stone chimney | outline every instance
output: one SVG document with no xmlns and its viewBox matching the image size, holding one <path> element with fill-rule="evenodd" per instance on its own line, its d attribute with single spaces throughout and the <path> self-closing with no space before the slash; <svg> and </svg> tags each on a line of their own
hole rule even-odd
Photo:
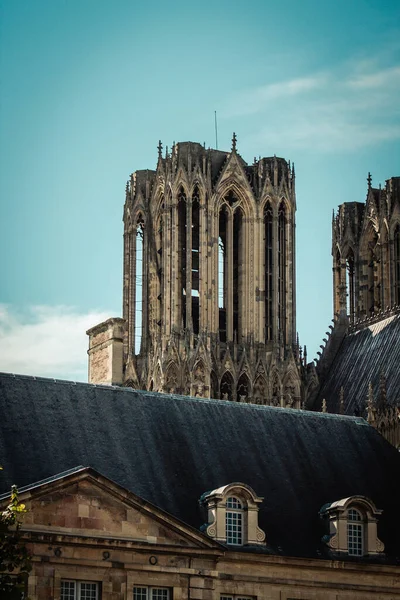
<svg viewBox="0 0 400 600">
<path fill-rule="evenodd" d="M 89 383 L 97 384 L 116 385 L 122 385 L 123 381 L 123 340 L 125 325 L 125 320 L 121 318 L 111 318 L 93 327 L 86 332 L 89 337 L 89 346 L 88 355 L 89 359 L 88 372 Z"/>
</svg>

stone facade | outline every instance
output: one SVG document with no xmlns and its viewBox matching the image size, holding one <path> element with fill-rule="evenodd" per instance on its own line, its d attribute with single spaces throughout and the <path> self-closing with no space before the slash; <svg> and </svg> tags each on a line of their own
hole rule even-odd
<svg viewBox="0 0 400 600">
<path fill-rule="evenodd" d="M 92 598 L 98 600 L 133 600 L 135 588 L 163 590 L 169 600 L 219 600 L 226 597 L 250 600 L 393 600 L 400 597 L 400 582 L 398 566 L 387 564 L 365 564 L 333 560 L 307 559 L 249 553 L 244 551 L 231 551 L 93 471 L 86 469 L 40 484 L 20 495 L 28 510 L 24 524 L 24 538 L 33 555 L 33 569 L 27 582 L 27 596 L 33 600 L 59 600 L 63 598 Z M 82 583 L 91 591 L 81 597 L 78 586 Z M 70 595 L 66 594 L 66 585 Z"/>
<path fill-rule="evenodd" d="M 399 392 L 400 374 L 400 177 L 393 177 L 387 180 L 384 188 L 374 188 L 369 173 L 366 203 L 354 202 L 340 205 L 332 223 L 333 287 L 334 321 L 326 335 L 316 366 L 320 389 L 314 387 L 314 393 L 308 395 L 306 404 L 308 408 L 364 417 L 393 445 L 400 448 L 400 397 Z"/>
<path fill-rule="evenodd" d="M 384 188 L 373 188 L 370 174 L 368 180 L 368 190 L 366 203 L 353 202 L 340 205 L 337 214 L 333 217 L 332 233 L 333 277 L 333 289 L 334 311 L 337 316 L 342 310 L 347 312 L 351 323 L 369 317 L 386 308 L 400 305 L 400 177 L 393 177 L 387 181 Z"/>
<path fill-rule="evenodd" d="M 176 144 L 163 157 L 161 143 L 156 171 L 136 171 L 127 184 L 124 214 L 124 261 L 123 316 L 126 322 L 124 342 L 123 377 L 124 385 L 156 391 L 299 408 L 304 396 L 305 369 L 296 334 L 295 291 L 295 168 L 281 158 L 259 158 L 249 167 L 238 153 L 234 134 L 231 152 L 206 149 L 199 144 L 188 142 Z M 90 382 L 97 383 L 96 373 L 91 369 Z"/>
</svg>

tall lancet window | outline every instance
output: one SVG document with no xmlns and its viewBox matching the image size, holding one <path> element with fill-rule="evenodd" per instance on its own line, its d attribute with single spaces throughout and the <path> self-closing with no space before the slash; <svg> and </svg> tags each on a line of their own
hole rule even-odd
<svg viewBox="0 0 400 600">
<path fill-rule="evenodd" d="M 200 201 L 198 188 L 196 186 L 192 198 L 192 237 L 191 270 L 192 279 L 191 292 L 191 298 L 192 316 L 193 330 L 195 334 L 199 334 L 200 314 L 199 298 L 200 284 Z"/>
<path fill-rule="evenodd" d="M 286 214 L 285 203 L 282 201 L 279 206 L 278 215 L 278 295 L 277 299 L 278 305 L 278 332 L 284 344 L 286 341 Z"/>
<path fill-rule="evenodd" d="M 178 259 L 178 265 L 177 276 L 178 288 L 177 292 L 178 296 L 177 302 L 178 306 L 178 325 L 186 329 L 186 287 L 187 265 L 186 240 L 187 218 L 187 211 L 186 196 L 183 188 L 181 188 L 178 197 L 178 245 L 177 249 Z"/>
<path fill-rule="evenodd" d="M 233 225 L 233 334 L 239 342 L 242 328 L 243 310 L 243 302 L 244 266 L 244 241 L 243 218 L 243 214 L 240 208 L 237 208 L 234 214 Z"/>
<path fill-rule="evenodd" d="M 264 245 L 265 283 L 265 340 L 267 341 L 272 340 L 272 329 L 273 311 L 272 307 L 273 285 L 273 249 L 272 236 L 273 226 L 272 207 L 268 201 L 265 206 L 264 215 L 264 233 L 265 241 Z"/>
<path fill-rule="evenodd" d="M 376 308 L 376 296 L 375 267 L 375 249 L 377 241 L 377 233 L 373 229 L 373 233 L 370 237 L 368 242 L 367 259 L 367 315 L 369 312 L 370 315 L 374 313 Z"/>
<path fill-rule="evenodd" d="M 395 286 L 394 301 L 396 305 L 400 305 L 400 226 L 398 223 L 394 232 L 394 284 Z"/>
<path fill-rule="evenodd" d="M 134 350 L 136 355 L 140 353 L 141 347 L 143 328 L 143 257 L 144 235 L 144 223 L 143 219 L 140 215 L 137 220 L 135 236 L 135 270 L 134 287 L 135 300 L 134 307 L 135 314 L 134 321 Z"/>
<path fill-rule="evenodd" d="M 218 296 L 219 318 L 219 334 L 221 342 L 226 342 L 227 338 L 227 276 L 228 272 L 227 247 L 228 210 L 224 204 L 220 210 L 219 217 L 218 250 Z"/>
<path fill-rule="evenodd" d="M 347 255 L 346 262 L 346 293 L 347 313 L 350 317 L 351 322 L 354 322 L 355 318 L 355 279 L 354 254 L 352 250 L 350 249 Z"/>
</svg>

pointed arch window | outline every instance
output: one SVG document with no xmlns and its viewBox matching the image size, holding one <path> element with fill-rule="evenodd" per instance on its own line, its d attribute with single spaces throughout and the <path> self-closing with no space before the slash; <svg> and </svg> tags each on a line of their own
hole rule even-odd
<svg viewBox="0 0 400 600">
<path fill-rule="evenodd" d="M 400 305 L 400 224 L 397 224 L 394 233 L 394 283 L 395 287 L 394 300 L 396 305 Z"/>
<path fill-rule="evenodd" d="M 244 239 L 243 214 L 241 209 L 237 208 L 234 213 L 233 224 L 233 310 L 233 333 L 235 338 L 239 341 L 241 336 L 243 313 L 244 274 Z"/>
<path fill-rule="evenodd" d="M 144 239 L 144 222 L 143 218 L 140 214 L 137 220 L 135 232 L 135 263 L 134 267 L 135 271 L 134 284 L 134 296 L 135 300 L 134 305 L 134 351 L 136 355 L 140 353 L 142 340 L 143 326 L 143 296 L 144 292 L 143 285 L 143 261 Z"/>
<path fill-rule="evenodd" d="M 243 372 L 238 381 L 237 388 L 237 401 L 240 402 L 244 402 L 248 401 L 250 390 L 250 383 L 247 374 Z"/>
<path fill-rule="evenodd" d="M 286 343 L 286 257 L 286 223 L 287 223 L 285 203 L 282 201 L 279 206 L 278 215 L 278 331 L 283 342 Z"/>
<path fill-rule="evenodd" d="M 178 286 L 178 305 L 179 325 L 186 329 L 186 288 L 187 266 L 187 255 L 186 251 L 187 237 L 186 233 L 187 223 L 187 205 L 185 192 L 181 186 L 178 196 L 178 246 L 177 250 L 178 254 L 178 268 L 177 272 Z"/>
<path fill-rule="evenodd" d="M 264 232 L 265 242 L 264 246 L 265 282 L 265 341 L 269 341 L 272 340 L 272 334 L 273 330 L 272 326 L 273 314 L 273 305 L 272 301 L 273 291 L 273 219 L 272 208 L 270 202 L 267 202 L 264 210 Z"/>
<path fill-rule="evenodd" d="M 226 371 L 228 372 L 225 372 L 221 380 L 220 388 L 221 398 L 221 399 L 226 400 L 232 400 L 233 398 L 233 389 L 234 383 L 233 378 L 230 372 Z"/>
<path fill-rule="evenodd" d="M 191 308 L 193 328 L 193 332 L 198 335 L 199 331 L 200 319 L 200 293 L 200 201 L 199 191 L 196 185 L 192 197 L 192 209 L 191 242 L 192 246 L 191 255 Z"/>
<path fill-rule="evenodd" d="M 355 317 L 355 275 L 354 254 L 352 248 L 348 252 L 346 260 L 346 291 L 347 313 L 350 317 L 350 321 L 354 323 Z"/>
<path fill-rule="evenodd" d="M 220 208 L 219 219 L 218 253 L 218 297 L 219 319 L 219 334 L 221 342 L 226 342 L 227 338 L 227 292 L 228 280 L 227 282 L 228 268 L 227 241 L 228 217 L 228 208 L 224 205 Z"/>
</svg>

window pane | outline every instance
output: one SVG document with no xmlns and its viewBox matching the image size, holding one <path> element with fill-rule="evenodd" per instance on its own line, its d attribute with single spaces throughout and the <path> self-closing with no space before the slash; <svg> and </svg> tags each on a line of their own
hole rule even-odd
<svg viewBox="0 0 400 600">
<path fill-rule="evenodd" d="M 136 600 L 147 600 L 147 588 L 145 587 L 134 587 L 133 594 L 133 599 Z"/>
<path fill-rule="evenodd" d="M 61 600 L 75 600 L 75 582 L 73 581 L 61 581 Z"/>
<path fill-rule="evenodd" d="M 347 529 L 348 533 L 348 551 L 349 555 L 353 555 L 360 556 L 363 554 L 363 526 L 360 524 L 356 524 L 348 523 Z"/>
<path fill-rule="evenodd" d="M 226 512 L 226 539 L 228 544 L 242 544 L 242 514 L 234 512 Z"/>
<path fill-rule="evenodd" d="M 152 588 L 151 590 L 152 596 L 152 600 L 168 600 L 169 596 L 169 589 L 167 588 Z"/>
<path fill-rule="evenodd" d="M 242 509 L 242 504 L 239 499 L 238 499 L 234 497 L 228 497 L 226 504 L 227 509 L 228 508 L 237 509 Z"/>
<path fill-rule="evenodd" d="M 81 582 L 80 585 L 80 599 L 78 600 L 97 600 L 97 583 L 85 582 Z"/>
</svg>

